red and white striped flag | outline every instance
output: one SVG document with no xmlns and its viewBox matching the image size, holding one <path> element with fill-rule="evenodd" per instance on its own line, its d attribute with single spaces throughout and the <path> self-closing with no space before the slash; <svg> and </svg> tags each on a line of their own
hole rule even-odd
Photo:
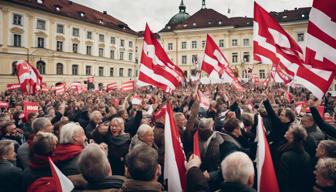
<svg viewBox="0 0 336 192">
<path fill-rule="evenodd" d="M 70 179 L 67 178 L 56 166 L 53 162 L 49 156 L 48 158 L 50 167 L 53 179 L 54 179 L 55 184 L 56 188 L 56 192 L 69 192 L 73 190 L 74 188 L 74 186 Z"/>
<path fill-rule="evenodd" d="M 108 92 L 112 91 L 117 89 L 118 87 L 116 82 L 111 82 L 113 83 L 107 84 L 106 89 Z"/>
<path fill-rule="evenodd" d="M 275 19 L 268 14 L 269 13 L 254 1 L 254 59 L 260 61 L 263 63 L 271 63 L 277 69 L 277 73 L 282 77 L 288 78 L 288 82 L 292 82 L 303 85 L 313 93 L 317 98 L 321 99 L 324 94 L 328 89 L 332 81 L 334 76 L 333 72 L 319 69 L 317 68 L 313 68 L 311 64 L 308 65 L 303 62 L 303 53 L 300 47 L 285 31 Z M 321 53 L 316 55 L 321 57 L 321 55 L 325 55 L 322 48 L 315 49 Z M 335 58 L 334 53 L 329 53 Z M 328 29 L 322 28 L 322 30 L 328 31 Z M 311 46 L 309 43 L 307 47 Z"/>
<path fill-rule="evenodd" d="M 144 43 L 142 51 L 140 67 L 139 71 L 138 84 L 140 86 L 152 85 L 167 92 L 171 92 L 181 85 L 181 83 L 184 78 L 184 74 L 182 70 L 170 60 L 166 53 L 154 36 L 149 27 L 146 23 L 146 27 L 144 35 Z"/>
<path fill-rule="evenodd" d="M 165 118 L 165 126 L 164 130 L 165 142 L 165 154 L 164 175 L 164 179 L 168 179 L 168 191 L 172 191 L 177 192 L 185 191 L 186 187 L 186 170 L 184 162 L 186 161 L 185 155 L 183 150 L 182 145 L 180 138 L 179 133 L 175 124 L 174 116 L 171 104 L 168 101 L 167 108 Z"/>
<path fill-rule="evenodd" d="M 252 74 L 252 79 L 251 77 L 252 83 L 257 84 L 260 82 L 259 76 L 256 74 Z"/>
<path fill-rule="evenodd" d="M 271 155 L 267 139 L 265 135 L 265 129 L 263 123 L 262 117 L 258 114 L 257 136 L 258 145 L 257 152 L 256 163 L 257 161 L 257 174 L 258 172 L 257 179 L 257 184 L 258 192 L 270 192 L 268 191 L 276 192 L 280 192 L 279 187 Z"/>
<path fill-rule="evenodd" d="M 60 84 L 55 87 L 55 91 L 56 95 L 60 95 L 64 93 L 66 88 L 64 83 L 63 83 L 61 84 Z"/>
<path fill-rule="evenodd" d="M 37 69 L 32 65 L 26 61 L 25 60 L 21 60 L 17 62 L 16 67 L 18 77 L 22 92 L 28 92 L 27 90 L 27 86 L 29 86 L 29 94 L 35 94 L 37 91 L 37 87 L 41 85 L 42 83 L 42 77 Z"/>
<path fill-rule="evenodd" d="M 215 79 L 223 78 L 227 81 L 233 84 L 237 89 L 237 90 L 241 90 L 243 89 L 240 84 L 238 80 L 234 75 L 233 71 L 232 70 L 229 66 L 229 64 L 223 53 L 222 53 L 220 49 L 210 35 L 207 35 L 206 45 L 205 49 L 204 58 L 202 64 L 201 69 L 205 72 L 211 77 Z"/>
<path fill-rule="evenodd" d="M 83 90 L 82 91 L 83 88 L 81 82 L 74 82 L 70 84 L 70 89 L 76 91 L 77 93 L 81 93 Z"/>
<path fill-rule="evenodd" d="M 19 83 L 15 84 L 7 84 L 7 90 L 10 90 L 8 91 L 13 90 L 20 89 L 20 87 L 21 87 Z"/>
<path fill-rule="evenodd" d="M 123 82 L 121 85 L 121 91 L 124 92 L 129 92 L 134 90 L 134 80 L 130 80 L 130 81 Z"/>
</svg>

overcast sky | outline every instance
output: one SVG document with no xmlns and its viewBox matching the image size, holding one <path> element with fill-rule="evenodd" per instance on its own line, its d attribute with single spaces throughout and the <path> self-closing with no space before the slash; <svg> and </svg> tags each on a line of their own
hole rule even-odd
<svg viewBox="0 0 336 192">
<path fill-rule="evenodd" d="M 171 17 L 175 15 L 179 11 L 178 7 L 181 1 L 182 0 L 71 0 L 77 3 L 90 7 L 99 11 L 106 11 L 111 15 L 128 24 L 133 30 L 137 31 L 144 30 L 146 21 L 148 22 L 152 31 L 156 32 L 162 29 L 167 23 Z M 245 16 L 252 17 L 253 13 L 253 0 L 206 0 L 206 7 L 211 8 L 229 17 L 238 16 Z M 259 4 L 264 7 L 268 11 L 282 11 L 285 9 L 289 10 L 295 8 L 312 6 L 313 0 L 258 0 Z M 187 8 L 185 11 L 191 15 L 201 9 L 202 0 L 183 0 Z M 228 13 L 228 8 L 232 9 L 229 15 Z"/>
</svg>

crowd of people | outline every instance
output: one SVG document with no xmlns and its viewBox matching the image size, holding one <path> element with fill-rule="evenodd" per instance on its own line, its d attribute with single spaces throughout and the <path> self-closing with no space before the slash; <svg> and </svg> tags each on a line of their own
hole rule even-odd
<svg viewBox="0 0 336 192">
<path fill-rule="evenodd" d="M 336 192 L 336 130 L 334 122 L 336 99 L 327 93 L 322 102 L 317 100 L 304 88 L 287 88 L 281 85 L 273 85 L 267 88 L 247 83 L 243 92 L 238 91 L 230 85 L 200 85 L 196 83 L 189 83 L 169 94 L 150 87 L 138 89 L 130 93 L 98 91 L 91 91 L 78 94 L 70 91 L 58 96 L 52 91 L 31 96 L 17 91 L 8 91 L 0 93 L 0 100 L 9 102 L 9 108 L 0 110 L 0 191 L 52 191 L 55 186 L 49 179 L 52 175 L 48 159 L 52 160 L 62 173 L 68 177 L 75 187 L 73 191 L 169 191 L 164 175 L 165 153 L 165 114 L 160 111 L 166 102 L 171 102 L 174 112 L 174 116 L 186 159 L 186 191 L 222 191 L 226 192 L 257 191 L 257 172 L 255 160 L 257 151 L 256 132 L 259 114 L 262 118 L 271 152 L 280 191 L 287 192 L 332 192 Z M 27 117 L 22 117 L 24 101 L 39 102 L 39 112 L 28 113 Z M 195 130 L 198 134 L 200 155 L 194 155 L 193 142 Z M 209 107 L 204 107 L 200 93 L 210 100 Z M 307 104 L 298 111 L 295 104 L 303 101 Z M 321 104 L 324 108 L 324 114 L 320 114 L 318 108 Z M 134 98 L 140 99 L 141 102 L 133 102 Z M 289 91 L 291 96 L 287 98 Z"/>
</svg>

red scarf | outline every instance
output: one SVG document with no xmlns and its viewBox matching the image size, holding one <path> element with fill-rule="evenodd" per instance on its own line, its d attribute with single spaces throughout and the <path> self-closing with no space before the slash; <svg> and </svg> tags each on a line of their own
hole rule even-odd
<svg viewBox="0 0 336 192">
<path fill-rule="evenodd" d="M 54 162 L 56 162 L 68 160 L 73 158 L 80 154 L 84 147 L 82 145 L 66 144 L 59 144 L 54 151 L 53 157 L 52 158 Z"/>
</svg>

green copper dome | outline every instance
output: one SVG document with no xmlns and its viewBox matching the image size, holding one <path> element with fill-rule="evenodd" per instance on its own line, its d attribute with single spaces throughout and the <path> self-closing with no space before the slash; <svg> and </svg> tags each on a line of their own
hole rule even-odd
<svg viewBox="0 0 336 192">
<path fill-rule="evenodd" d="M 190 17 L 191 16 L 187 13 L 186 12 L 186 7 L 183 2 L 183 0 L 181 0 L 181 3 L 179 7 L 179 13 L 178 13 L 171 18 L 167 25 L 175 25 L 180 24 L 182 23 Z"/>
</svg>

